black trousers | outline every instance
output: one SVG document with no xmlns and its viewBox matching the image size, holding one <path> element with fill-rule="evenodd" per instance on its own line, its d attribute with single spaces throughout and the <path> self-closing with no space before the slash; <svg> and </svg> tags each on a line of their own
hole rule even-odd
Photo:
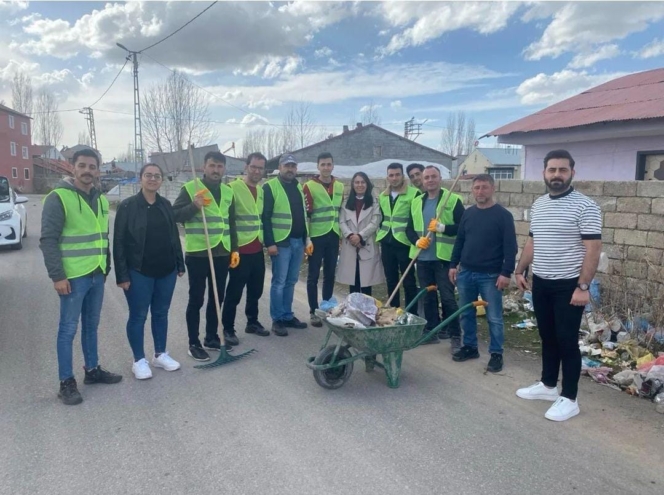
<svg viewBox="0 0 664 495">
<path fill-rule="evenodd" d="M 372 296 L 372 287 L 370 286 L 365 287 L 361 287 L 360 278 L 360 273 L 359 258 L 356 259 L 355 278 L 355 283 L 356 284 L 349 286 L 349 293 L 358 293 L 360 292 L 366 295 Z"/>
<path fill-rule="evenodd" d="M 383 264 L 388 292 L 391 296 L 401 277 L 406 270 L 410 262 L 409 253 L 410 247 L 400 244 L 384 243 L 381 246 L 381 259 Z M 415 270 L 411 268 L 403 282 L 403 287 L 405 294 L 405 304 L 404 308 L 414 299 L 417 293 L 417 285 L 415 275 Z M 400 307 L 400 293 L 397 293 L 391 303 L 391 307 Z M 410 313 L 417 314 L 417 309 L 413 308 Z"/>
<path fill-rule="evenodd" d="M 458 306 L 455 295 L 454 286 L 449 279 L 449 262 L 441 261 L 426 261 L 418 260 L 416 263 L 418 277 L 421 288 L 433 285 L 437 286 L 442 308 L 442 320 L 439 310 L 436 292 L 429 292 L 423 296 L 424 302 L 424 318 L 427 320 L 426 329 L 430 330 L 434 328 L 442 321 L 450 316 L 458 310 Z M 455 317 L 446 327 L 451 337 L 461 336 L 459 318 Z"/>
<path fill-rule="evenodd" d="M 186 320 L 189 339 L 189 345 L 200 345 L 199 335 L 200 313 L 205 299 L 206 281 L 208 289 L 208 302 L 206 310 L 206 340 L 210 341 L 219 338 L 218 331 L 218 322 L 213 292 L 212 279 L 208 257 L 200 257 L 186 256 L 185 260 L 189 281 L 189 299 L 186 311 Z M 219 307 L 223 304 L 227 276 L 229 269 L 229 256 L 218 256 L 213 258 L 217 285 L 219 294 Z"/>
<path fill-rule="evenodd" d="M 248 324 L 258 322 L 258 302 L 263 293 L 266 270 L 263 251 L 253 254 L 241 254 L 240 263 L 236 268 L 229 270 L 229 279 L 226 291 L 222 314 L 222 322 L 225 334 L 235 334 L 234 326 L 236 317 L 237 307 L 241 300 L 245 285 L 247 289 L 245 308 L 245 313 Z"/>
<path fill-rule="evenodd" d="M 549 280 L 540 278 L 533 274 L 533 287 L 532 292 L 534 309 L 540 336 L 542 341 L 542 382 L 549 387 L 557 386 L 559 372 L 562 362 L 562 396 L 572 400 L 576 400 L 581 369 L 581 358 L 578 342 L 579 331 L 584 307 L 571 305 L 570 301 L 578 283 L 578 278 Z"/>
<path fill-rule="evenodd" d="M 307 294 L 310 311 L 311 313 L 319 307 L 318 302 L 318 284 L 321 268 L 321 264 L 323 269 L 323 281 L 322 300 L 329 300 L 333 294 L 335 278 L 335 274 L 339 251 L 339 237 L 333 230 L 322 236 L 311 238 L 314 249 L 312 256 L 308 260 Z"/>
</svg>

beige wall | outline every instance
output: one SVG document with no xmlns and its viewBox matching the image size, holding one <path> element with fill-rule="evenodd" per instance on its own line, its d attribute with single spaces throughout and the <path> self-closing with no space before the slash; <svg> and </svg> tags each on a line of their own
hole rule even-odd
<svg viewBox="0 0 664 495">
<path fill-rule="evenodd" d="M 469 154 L 468 156 L 461 165 L 468 175 L 473 175 L 487 173 L 489 168 L 493 168 L 492 164 L 480 151 L 476 150 Z M 514 179 L 521 179 L 521 166 L 514 166 Z"/>
</svg>

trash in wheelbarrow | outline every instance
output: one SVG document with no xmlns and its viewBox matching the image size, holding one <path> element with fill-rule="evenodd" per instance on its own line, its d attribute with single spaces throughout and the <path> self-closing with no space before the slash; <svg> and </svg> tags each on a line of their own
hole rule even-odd
<svg viewBox="0 0 664 495">
<path fill-rule="evenodd" d="M 376 316 L 378 312 L 376 301 L 373 297 L 360 293 L 352 293 L 347 296 L 346 301 L 345 317 L 346 316 L 359 322 L 366 327 L 371 326 L 375 326 L 376 322 Z"/>
</svg>

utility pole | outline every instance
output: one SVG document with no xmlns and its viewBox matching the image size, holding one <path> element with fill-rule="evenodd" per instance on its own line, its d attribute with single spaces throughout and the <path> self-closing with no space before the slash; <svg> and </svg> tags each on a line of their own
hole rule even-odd
<svg viewBox="0 0 664 495">
<path fill-rule="evenodd" d="M 141 117 L 140 108 L 139 78 L 138 75 L 138 60 L 137 56 L 139 52 L 129 50 L 120 43 L 115 44 L 129 54 L 128 57 L 132 59 L 133 63 L 134 89 L 134 126 L 135 132 L 134 145 L 135 159 L 137 166 L 136 173 L 141 168 L 144 162 L 142 142 Z"/>
<path fill-rule="evenodd" d="M 418 137 L 422 134 L 421 129 L 422 125 L 426 120 L 422 123 L 415 123 L 414 117 L 404 123 L 404 137 L 413 141 L 416 141 L 417 137 Z"/>
<path fill-rule="evenodd" d="M 97 143 L 95 125 L 94 118 L 93 109 L 89 107 L 86 107 L 78 112 L 84 115 L 86 120 L 88 124 L 88 128 L 90 137 L 91 146 L 96 150 L 98 150 Z"/>
</svg>

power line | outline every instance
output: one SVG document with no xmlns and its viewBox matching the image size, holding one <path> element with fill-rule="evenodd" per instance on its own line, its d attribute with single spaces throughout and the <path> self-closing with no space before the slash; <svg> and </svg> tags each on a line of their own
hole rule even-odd
<svg viewBox="0 0 664 495">
<path fill-rule="evenodd" d="M 217 3 L 219 3 L 215 1 L 197 15 L 175 31 L 159 41 L 139 51 L 138 53 L 141 53 L 154 47 L 173 36 L 180 31 L 190 24 L 203 14 Z"/>
<path fill-rule="evenodd" d="M 106 90 L 93 104 L 88 107 L 91 108 L 99 102 L 110 90 L 120 75 L 122 73 L 128 62 L 129 58 L 127 58 L 124 64 L 113 80 L 110 85 Z"/>
</svg>

